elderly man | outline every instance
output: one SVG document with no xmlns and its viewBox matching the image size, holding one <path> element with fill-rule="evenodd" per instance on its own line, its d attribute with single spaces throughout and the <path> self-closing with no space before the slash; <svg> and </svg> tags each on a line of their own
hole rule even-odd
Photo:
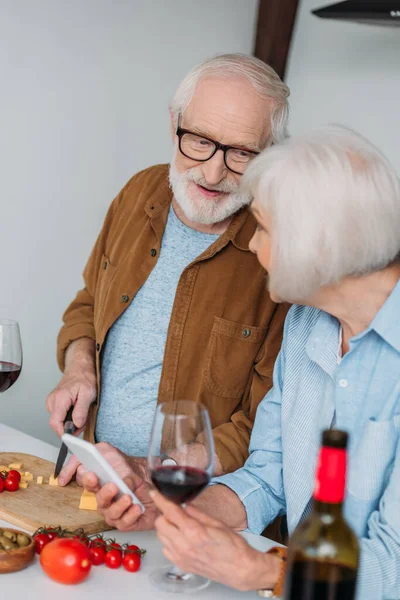
<svg viewBox="0 0 400 600">
<path fill-rule="evenodd" d="M 65 375 L 47 400 L 51 426 L 60 436 L 67 410 L 74 405 L 73 420 L 80 431 L 84 427 L 87 440 L 106 442 L 122 452 L 123 456 L 104 444 L 100 446 L 115 467 L 126 469 L 128 463 L 144 477 L 144 463 L 156 402 L 190 398 L 203 403 L 209 410 L 216 448 L 216 474 L 228 473 L 244 464 L 257 406 L 272 384 L 272 370 L 281 342 L 286 306 L 274 304 L 265 286 L 265 274 L 248 246 L 255 229 L 255 220 L 248 210 L 249 196 L 239 191 L 240 179 L 250 163 L 262 149 L 286 137 L 289 90 L 274 71 L 256 58 L 239 55 L 223 55 L 204 62 L 191 71 L 181 83 L 171 105 L 171 127 L 175 151 L 171 166 L 157 165 L 135 175 L 114 200 L 84 272 L 85 286 L 67 309 L 58 341 L 58 361 Z M 73 458 L 60 474 L 60 485 L 67 484 L 79 464 Z M 204 448 L 200 442 L 193 450 L 196 464 L 202 465 Z"/>
</svg>

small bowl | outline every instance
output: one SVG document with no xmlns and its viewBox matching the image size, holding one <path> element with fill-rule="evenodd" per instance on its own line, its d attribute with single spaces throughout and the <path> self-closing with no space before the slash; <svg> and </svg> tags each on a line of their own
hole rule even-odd
<svg viewBox="0 0 400 600">
<path fill-rule="evenodd" d="M 0 574 L 5 573 L 10 573 L 19 571 L 27 567 L 32 562 L 35 555 L 35 542 L 31 536 L 25 532 L 6 527 L 6 528 L 1 527 L 4 530 L 10 531 L 17 534 L 22 533 L 30 539 L 29 545 L 6 551 L 7 550 L 0 549 Z"/>
</svg>

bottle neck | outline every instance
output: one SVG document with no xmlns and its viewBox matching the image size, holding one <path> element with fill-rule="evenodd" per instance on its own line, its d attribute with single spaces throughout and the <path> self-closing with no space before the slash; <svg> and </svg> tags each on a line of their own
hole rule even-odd
<svg viewBox="0 0 400 600">
<path fill-rule="evenodd" d="M 313 512 L 321 516 L 325 516 L 329 517 L 334 520 L 338 519 L 338 518 L 342 517 L 343 513 L 343 503 L 337 503 L 321 502 L 313 498 Z"/>
<path fill-rule="evenodd" d="M 322 511 L 334 514 L 336 512 L 341 512 L 344 499 L 345 491 L 346 473 L 347 459 L 346 450 L 342 448 L 335 448 L 323 446 L 320 451 L 317 467 L 316 478 L 316 482 L 313 496 L 315 508 L 318 512 Z"/>
</svg>

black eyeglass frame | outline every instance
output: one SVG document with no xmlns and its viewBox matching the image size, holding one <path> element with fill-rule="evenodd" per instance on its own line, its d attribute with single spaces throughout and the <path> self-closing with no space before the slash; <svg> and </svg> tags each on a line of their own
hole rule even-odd
<svg viewBox="0 0 400 600">
<path fill-rule="evenodd" d="M 224 155 L 224 163 L 227 169 L 232 172 L 239 175 L 245 174 L 234 170 L 228 166 L 227 162 L 226 157 L 228 150 L 243 150 L 255 156 L 259 155 L 260 152 L 253 151 L 248 149 L 234 146 L 225 145 L 218 142 L 208 137 L 180 127 L 180 117 L 179 115 L 177 125 L 176 134 L 179 140 L 179 149 L 182 154 L 186 157 L 197 162 L 206 162 L 212 158 L 217 152 L 219 150 L 223 151 Z M 182 149 L 182 138 L 185 134 L 189 134 L 208 141 L 214 144 L 215 148 L 211 155 L 205 159 L 196 159 L 186 154 Z"/>
</svg>

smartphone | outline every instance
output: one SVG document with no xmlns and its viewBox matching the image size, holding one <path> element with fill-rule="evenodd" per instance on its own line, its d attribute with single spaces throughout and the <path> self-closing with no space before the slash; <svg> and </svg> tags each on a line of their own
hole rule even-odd
<svg viewBox="0 0 400 600">
<path fill-rule="evenodd" d="M 73 454 L 77 457 L 87 470 L 94 473 L 98 478 L 101 485 L 102 486 L 110 482 L 114 483 L 117 487 L 119 491 L 116 498 L 126 494 L 131 497 L 133 504 L 139 505 L 143 514 L 145 510 L 143 505 L 140 501 L 116 472 L 106 459 L 102 455 L 98 450 L 95 445 L 72 435 L 66 433 L 62 435 L 62 440 Z"/>
</svg>

